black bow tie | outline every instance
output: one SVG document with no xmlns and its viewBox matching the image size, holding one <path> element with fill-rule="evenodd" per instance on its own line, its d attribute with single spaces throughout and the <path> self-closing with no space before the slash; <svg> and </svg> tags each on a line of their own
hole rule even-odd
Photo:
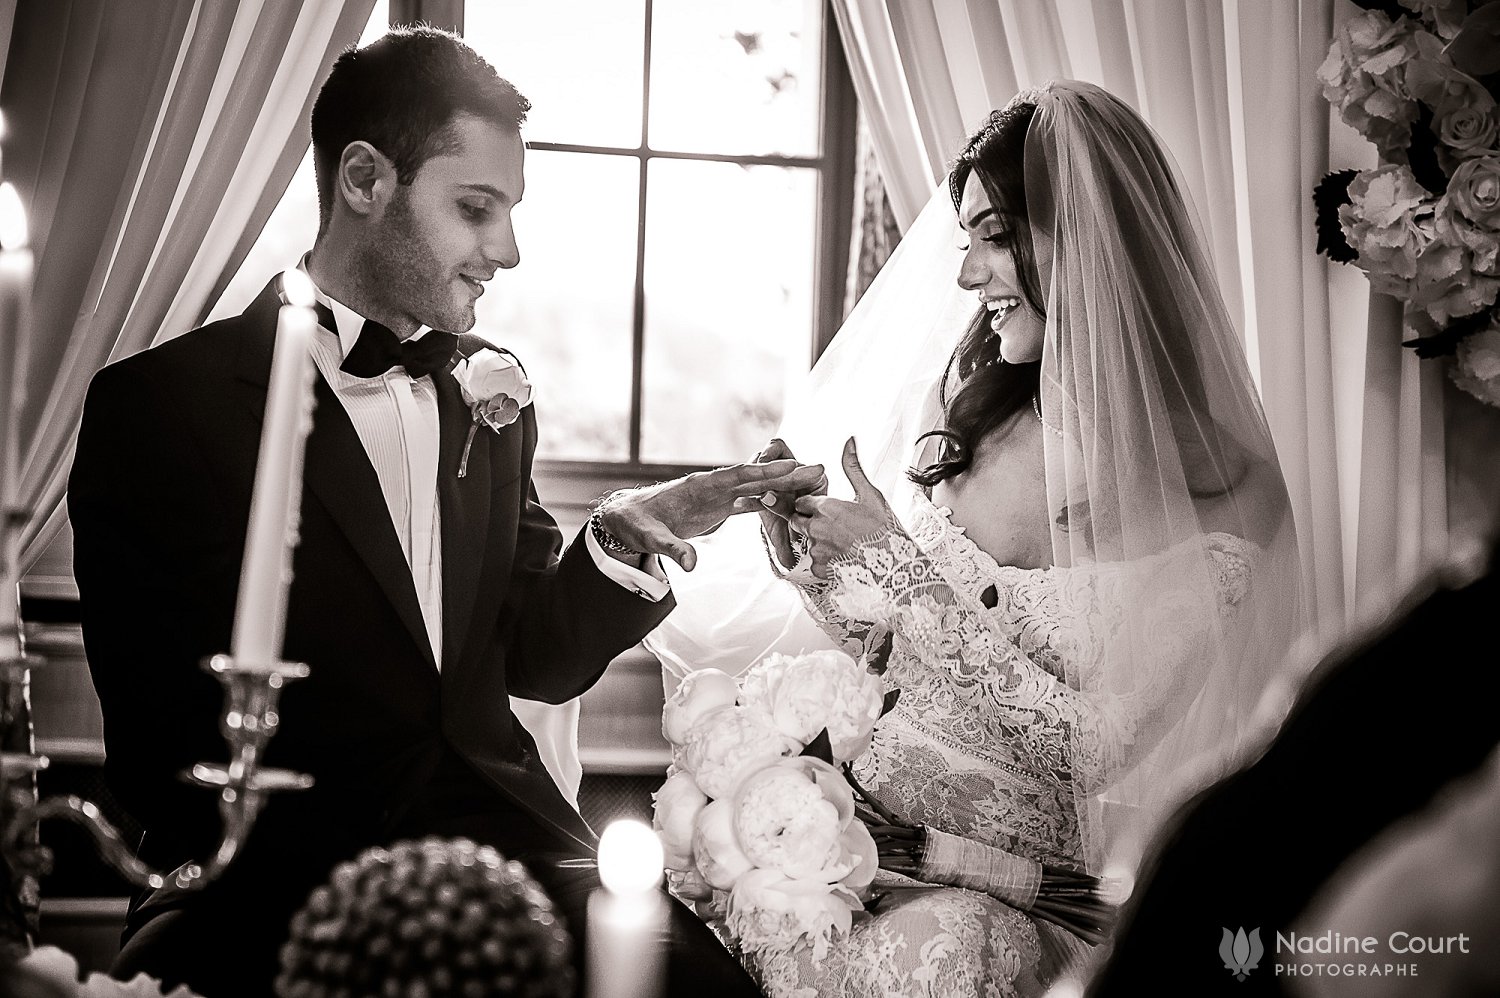
<svg viewBox="0 0 1500 998">
<path fill-rule="evenodd" d="M 445 369 L 456 351 L 458 337 L 453 333 L 430 331 L 419 339 L 399 340 L 393 332 L 378 322 L 367 319 L 356 342 L 340 366 L 346 373 L 363 378 L 377 377 L 397 366 L 402 366 L 410 377 L 419 378 Z"/>
</svg>

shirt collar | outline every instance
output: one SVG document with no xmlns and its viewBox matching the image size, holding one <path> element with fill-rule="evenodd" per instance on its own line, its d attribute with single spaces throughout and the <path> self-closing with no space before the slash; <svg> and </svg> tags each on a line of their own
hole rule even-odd
<svg viewBox="0 0 1500 998">
<path fill-rule="evenodd" d="M 308 274 L 318 301 L 328 307 L 334 316 L 337 327 L 333 332 L 339 340 L 341 360 L 346 358 L 355 345 L 362 330 L 366 318 L 317 287 Z M 305 253 L 299 261 L 297 267 L 306 275 L 310 253 Z M 430 327 L 423 325 L 412 335 L 411 340 L 419 339 L 430 331 Z"/>
</svg>

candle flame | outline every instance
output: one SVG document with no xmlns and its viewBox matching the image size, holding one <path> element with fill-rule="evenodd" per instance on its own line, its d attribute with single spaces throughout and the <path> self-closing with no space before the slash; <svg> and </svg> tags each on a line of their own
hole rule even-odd
<svg viewBox="0 0 1500 998">
<path fill-rule="evenodd" d="M 18 193 L 10 182 L 0 183 L 0 247 L 6 250 L 24 249 L 28 241 L 28 232 L 26 214 Z"/>
<path fill-rule="evenodd" d="M 316 302 L 316 292 L 314 286 L 306 274 L 299 269 L 290 269 L 282 273 L 282 288 L 285 302 L 289 305 L 312 307 Z"/>
<path fill-rule="evenodd" d="M 599 873 L 604 886 L 614 894 L 639 894 L 651 891 L 658 885 L 662 877 L 664 857 L 660 841 L 654 832 L 642 822 L 631 820 L 619 820 L 611 823 L 602 834 L 598 850 Z"/>
</svg>

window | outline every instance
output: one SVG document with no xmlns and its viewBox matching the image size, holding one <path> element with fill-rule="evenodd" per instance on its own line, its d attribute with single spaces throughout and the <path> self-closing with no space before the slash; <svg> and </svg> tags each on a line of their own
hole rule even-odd
<svg viewBox="0 0 1500 998">
<path fill-rule="evenodd" d="M 465 39 L 534 102 L 528 126 L 527 192 L 514 217 L 523 263 L 498 275 L 479 302 L 476 332 L 517 352 L 538 386 L 539 476 L 578 479 L 579 490 L 745 459 L 766 441 L 779 420 L 785 385 L 805 371 L 838 322 L 852 197 L 852 95 L 826 0 L 487 0 L 466 5 L 462 16 Z M 315 235 L 316 197 L 309 159 L 260 239 L 214 315 L 242 309 L 270 273 L 297 257 Z M 414 5 L 408 0 L 395 13 L 409 17 Z"/>
</svg>

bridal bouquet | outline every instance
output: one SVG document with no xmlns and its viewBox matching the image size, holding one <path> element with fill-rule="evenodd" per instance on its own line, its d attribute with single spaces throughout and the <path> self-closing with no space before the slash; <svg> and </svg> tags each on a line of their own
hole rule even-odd
<svg viewBox="0 0 1500 998">
<path fill-rule="evenodd" d="M 1452 378 L 1463 389 L 1490 405 L 1500 406 L 1500 172 L 1500 5 L 1477 0 L 1356 0 L 1364 10 L 1341 27 L 1318 74 L 1324 96 L 1348 123 L 1378 147 L 1379 165 L 1374 169 L 1331 174 L 1318 185 L 1314 198 L 1318 208 L 1318 249 L 1337 261 L 1355 264 L 1368 275 L 1374 289 L 1402 300 L 1409 346 L 1422 358 L 1455 355 Z"/>
<path fill-rule="evenodd" d="M 876 843 L 856 812 L 855 792 L 839 769 L 868 749 L 876 721 L 895 700 L 883 695 L 880 677 L 843 651 L 822 651 L 793 656 L 770 654 L 738 680 L 714 668 L 689 673 L 664 708 L 663 731 L 674 751 L 666 783 L 655 796 L 654 825 L 662 840 L 673 887 L 681 895 L 705 900 L 718 891 L 727 931 L 747 953 L 786 950 L 809 938 L 816 959 L 822 959 L 833 936 L 846 934 L 879 865 Z"/>
</svg>

